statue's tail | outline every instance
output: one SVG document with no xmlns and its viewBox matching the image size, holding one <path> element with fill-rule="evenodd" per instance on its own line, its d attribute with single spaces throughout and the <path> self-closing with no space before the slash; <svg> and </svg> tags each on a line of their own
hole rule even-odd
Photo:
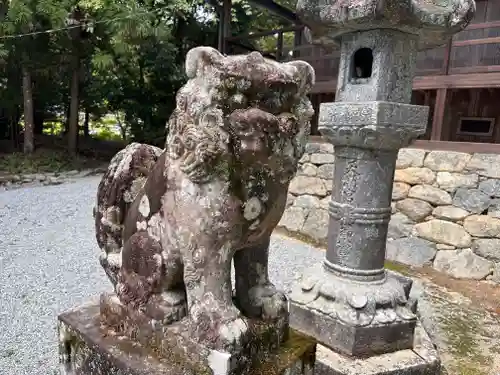
<svg viewBox="0 0 500 375">
<path fill-rule="evenodd" d="M 120 252 L 123 245 L 122 236 L 123 224 L 129 207 L 146 181 L 149 172 L 155 164 L 162 151 L 161 149 L 150 145 L 136 143 L 132 143 L 116 154 L 112 159 L 98 187 L 97 200 L 94 209 L 94 217 L 97 243 L 102 251 L 100 258 L 101 263 L 112 283 L 116 285 L 116 275 L 121 264 L 121 257 Z"/>
</svg>

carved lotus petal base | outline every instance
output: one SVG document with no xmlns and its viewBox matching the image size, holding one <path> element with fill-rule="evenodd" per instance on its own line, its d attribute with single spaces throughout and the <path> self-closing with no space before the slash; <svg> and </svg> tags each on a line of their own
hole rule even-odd
<svg viewBox="0 0 500 375">
<path fill-rule="evenodd" d="M 149 341 L 145 340 L 146 326 L 142 326 L 135 336 L 128 336 L 119 331 L 119 327 L 112 328 L 103 320 L 102 307 L 96 302 L 61 314 L 58 321 L 61 374 L 82 375 L 110 374 L 123 375 L 197 375 L 206 374 L 229 375 L 313 375 L 316 346 L 315 342 L 287 328 L 287 339 L 283 342 L 275 334 L 275 326 L 268 324 L 252 324 L 251 331 L 256 335 L 244 351 L 234 354 L 209 349 L 193 342 L 181 329 L 182 321 L 171 325 L 164 331 L 165 337 L 162 341 L 154 340 L 154 335 L 150 334 Z M 130 325 L 139 323 L 136 317 L 135 323 L 121 321 Z M 170 329 L 177 325 L 178 330 Z"/>
<path fill-rule="evenodd" d="M 290 326 L 303 333 L 315 337 L 321 344 L 344 354 L 361 357 L 413 348 L 414 331 L 417 321 L 412 302 L 408 299 L 411 286 L 411 280 L 387 270 L 385 279 L 375 282 L 356 282 L 335 275 L 321 265 L 306 273 L 302 281 L 295 286 L 290 297 Z"/>
</svg>

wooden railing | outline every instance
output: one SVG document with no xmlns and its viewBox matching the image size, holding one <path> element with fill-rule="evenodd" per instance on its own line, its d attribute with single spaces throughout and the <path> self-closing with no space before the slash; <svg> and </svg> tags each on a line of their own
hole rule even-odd
<svg viewBox="0 0 500 375">
<path fill-rule="evenodd" d="M 483 73 L 500 72 L 500 21 L 470 24 L 466 29 L 453 37 L 448 43 L 441 47 L 420 52 L 417 59 L 417 76 L 436 76 L 473 73 Z M 339 51 L 329 51 L 320 46 L 310 45 L 303 36 L 303 26 L 293 26 L 285 29 L 232 37 L 227 39 L 230 44 L 241 47 L 241 41 L 254 42 L 261 38 L 274 36 L 276 43 L 272 50 L 262 51 L 266 56 L 282 61 L 300 59 L 308 62 L 315 68 L 317 83 L 335 80 L 338 72 L 339 58 Z M 287 33 L 294 33 L 293 44 L 285 44 L 283 36 Z M 244 49 L 258 49 L 247 45 Z"/>
</svg>

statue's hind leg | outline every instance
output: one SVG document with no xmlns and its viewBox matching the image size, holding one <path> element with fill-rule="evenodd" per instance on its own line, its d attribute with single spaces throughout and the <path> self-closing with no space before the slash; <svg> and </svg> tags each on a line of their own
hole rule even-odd
<svg viewBox="0 0 500 375">
<path fill-rule="evenodd" d="M 166 254 L 163 250 L 160 243 L 143 230 L 135 233 L 126 242 L 122 251 L 122 265 L 118 274 L 117 295 L 122 303 L 141 311 L 150 318 L 167 324 L 179 320 L 186 315 L 186 300 L 183 285 L 176 284 L 174 280 L 179 280 L 182 275 L 182 267 L 174 267 L 172 263 L 166 264 Z M 181 275 L 175 275 L 176 271 Z"/>
</svg>

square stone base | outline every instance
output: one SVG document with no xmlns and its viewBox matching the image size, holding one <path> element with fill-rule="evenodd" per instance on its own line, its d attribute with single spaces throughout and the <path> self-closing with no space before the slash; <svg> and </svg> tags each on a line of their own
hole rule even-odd
<svg viewBox="0 0 500 375">
<path fill-rule="evenodd" d="M 59 316 L 59 346 L 62 374 L 81 375 L 160 375 L 310 375 L 314 373 L 315 352 L 316 348 L 315 342 L 291 330 L 287 341 L 275 351 L 267 355 L 260 356 L 256 355 L 251 364 L 245 368 L 228 368 L 222 359 L 225 353 L 213 353 L 202 361 L 193 360 L 193 358 L 184 358 L 173 352 L 145 346 L 129 337 L 115 334 L 109 328 L 102 324 L 99 303 L 92 303 L 64 313 Z"/>
<path fill-rule="evenodd" d="M 318 345 L 316 356 L 317 360 L 315 367 L 315 375 L 439 375 L 441 370 L 440 361 L 436 350 L 431 340 L 419 323 L 415 330 L 415 339 L 413 349 L 407 349 L 361 359 L 348 357 L 332 351 L 323 346 Z"/>
</svg>

